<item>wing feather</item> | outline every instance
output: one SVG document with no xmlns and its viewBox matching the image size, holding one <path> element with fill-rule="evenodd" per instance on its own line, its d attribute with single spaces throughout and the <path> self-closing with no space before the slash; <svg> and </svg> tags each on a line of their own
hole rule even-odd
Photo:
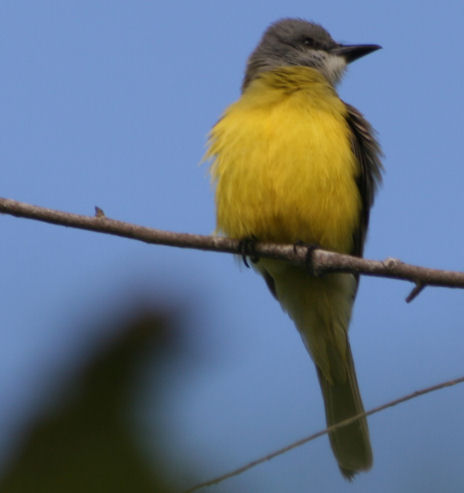
<svg viewBox="0 0 464 493">
<path fill-rule="evenodd" d="M 362 201 L 362 205 L 361 216 L 359 226 L 354 233 L 353 249 L 352 254 L 358 256 L 362 256 L 369 220 L 370 209 L 373 203 L 376 190 L 381 182 L 382 177 L 383 167 L 380 159 L 382 155 L 380 147 L 375 137 L 375 133 L 372 127 L 358 110 L 345 102 L 348 111 L 347 122 L 351 131 L 351 142 L 352 148 L 360 167 L 360 172 L 357 179 L 357 183 Z"/>
</svg>

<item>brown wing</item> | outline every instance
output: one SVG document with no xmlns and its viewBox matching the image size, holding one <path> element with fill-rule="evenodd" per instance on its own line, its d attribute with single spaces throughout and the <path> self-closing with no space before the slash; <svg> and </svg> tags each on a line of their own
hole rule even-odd
<svg viewBox="0 0 464 493">
<path fill-rule="evenodd" d="M 354 234 L 354 238 L 352 254 L 358 256 L 362 256 L 369 220 L 370 209 L 373 203 L 375 193 L 377 188 L 381 181 L 381 176 L 383 169 L 380 159 L 381 155 L 380 147 L 374 136 L 374 131 L 371 126 L 365 119 L 361 113 L 352 106 L 345 103 L 348 111 L 347 122 L 351 131 L 351 145 L 360 167 L 360 173 L 357 178 L 357 182 L 362 202 L 362 206 L 360 222 L 359 226 Z"/>
</svg>

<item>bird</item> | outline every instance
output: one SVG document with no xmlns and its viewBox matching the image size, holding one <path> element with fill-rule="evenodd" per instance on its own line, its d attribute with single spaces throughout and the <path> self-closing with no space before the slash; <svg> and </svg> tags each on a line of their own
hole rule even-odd
<svg viewBox="0 0 464 493">
<path fill-rule="evenodd" d="M 247 61 L 239 99 L 228 106 L 209 133 L 205 158 L 211 162 L 210 173 L 215 192 L 216 232 L 244 243 L 249 240 L 285 244 L 301 244 L 362 257 L 371 207 L 383 174 L 382 153 L 373 128 L 358 110 L 341 99 L 336 90 L 348 64 L 382 47 L 376 44 L 340 44 L 321 25 L 298 18 L 284 18 L 270 25 Z M 364 412 L 348 336 L 348 329 L 360 276 L 350 273 L 333 273 L 316 276 L 308 267 L 295 266 L 287 261 L 252 257 L 252 266 L 264 279 L 270 291 L 293 321 L 315 365 L 325 407 L 326 422 L 329 426 Z M 369 470 L 373 461 L 367 421 L 365 417 L 329 433 L 330 444 L 342 475 L 350 481 L 358 472 Z"/>
</svg>

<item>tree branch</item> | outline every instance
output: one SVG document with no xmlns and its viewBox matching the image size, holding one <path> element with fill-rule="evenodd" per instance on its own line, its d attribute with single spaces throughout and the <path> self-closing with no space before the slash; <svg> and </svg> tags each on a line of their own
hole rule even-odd
<svg viewBox="0 0 464 493">
<path fill-rule="evenodd" d="M 0 212 L 18 217 L 22 217 L 59 225 L 114 235 L 154 244 L 230 253 L 241 253 L 239 241 L 231 238 L 182 233 L 177 233 L 150 228 L 108 218 L 101 209 L 97 207 L 95 216 L 88 216 L 55 210 L 28 204 L 10 199 L 0 198 Z M 349 272 L 411 281 L 422 288 L 428 285 L 458 288 L 464 288 L 464 272 L 433 269 L 407 264 L 393 258 L 388 258 L 383 261 L 370 260 L 315 248 L 311 253 L 312 269 L 316 275 L 334 272 Z M 308 247 L 303 245 L 291 245 L 262 243 L 258 242 L 254 247 L 254 252 L 259 257 L 287 260 L 296 265 L 304 266 L 308 261 Z"/>
<path fill-rule="evenodd" d="M 183 493 L 190 493 L 208 486 L 212 486 L 232 477 L 239 475 L 248 470 L 287 452 L 303 445 L 313 440 L 331 432 L 339 428 L 347 425 L 361 418 L 369 416 L 407 401 L 434 391 L 464 383 L 464 376 L 456 379 L 446 381 L 411 393 L 365 412 L 344 420 L 327 428 L 308 436 L 269 454 L 246 464 L 232 471 L 207 481 L 194 485 Z"/>
</svg>

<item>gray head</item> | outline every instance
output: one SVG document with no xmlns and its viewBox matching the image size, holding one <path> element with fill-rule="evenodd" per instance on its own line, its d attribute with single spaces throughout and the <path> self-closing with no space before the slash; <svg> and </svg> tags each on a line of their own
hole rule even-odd
<svg viewBox="0 0 464 493">
<path fill-rule="evenodd" d="M 283 19 L 271 25 L 265 32 L 259 44 L 248 59 L 242 90 L 260 73 L 284 66 L 305 66 L 314 68 L 321 72 L 334 87 L 342 76 L 347 64 L 380 48 L 380 45 L 342 45 L 333 40 L 329 33 L 322 26 L 299 19 Z"/>
</svg>

